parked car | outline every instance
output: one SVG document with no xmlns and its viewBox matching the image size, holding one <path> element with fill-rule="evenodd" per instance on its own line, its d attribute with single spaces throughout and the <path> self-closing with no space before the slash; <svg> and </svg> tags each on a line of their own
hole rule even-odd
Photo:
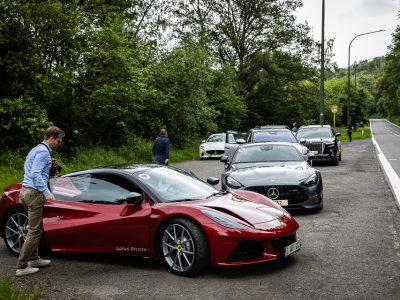
<svg viewBox="0 0 400 300">
<path fill-rule="evenodd" d="M 216 133 L 218 134 L 213 134 L 208 137 L 207 140 L 203 140 L 201 145 L 199 147 L 199 155 L 200 159 L 204 159 L 214 157 L 221 157 L 224 153 L 225 137 L 225 133 Z"/>
<path fill-rule="evenodd" d="M 317 160 L 330 161 L 332 165 L 337 166 L 342 158 L 342 152 L 340 138 L 341 132 L 336 132 L 334 128 L 329 125 L 308 125 L 306 126 L 301 126 L 298 130 L 296 134 L 297 138 L 305 141 L 304 145 L 315 155 L 314 159 Z"/>
<path fill-rule="evenodd" d="M 231 161 L 226 155 L 220 160 L 225 162 L 225 171 L 221 177 L 221 186 L 223 191 L 228 190 L 250 190 L 261 194 L 267 197 L 286 208 L 291 209 L 303 208 L 308 209 L 322 209 L 323 205 L 323 185 L 321 173 L 320 171 L 310 166 L 295 146 L 289 143 L 267 142 L 260 143 L 244 144 L 239 147 Z"/>
<path fill-rule="evenodd" d="M 301 245 L 295 234 L 299 227 L 295 219 L 276 203 L 261 195 L 250 191 L 231 191 L 222 193 L 209 184 L 219 184 L 219 178 L 209 178 L 207 184 L 191 174 L 172 167 L 152 165 L 119 165 L 70 173 L 57 178 L 51 182 L 51 189 L 56 199 L 45 202 L 43 215 L 44 231 L 40 245 L 42 249 L 48 249 L 55 253 L 120 253 L 146 257 L 161 258 L 170 271 L 181 276 L 194 276 L 209 266 L 216 267 L 235 266 L 262 263 L 285 257 L 299 250 Z M 19 199 L 20 184 L 13 184 L 5 189 L 0 204 L 0 232 L 7 248 L 14 256 L 19 254 L 28 230 L 26 213 Z"/>
<path fill-rule="evenodd" d="M 229 147 L 231 151 L 225 151 L 225 155 L 231 159 L 239 145 L 244 142 L 248 143 L 271 142 L 287 142 L 292 144 L 297 147 L 306 160 L 310 159 L 308 155 L 309 150 L 305 145 L 304 147 L 305 140 L 299 141 L 296 137 L 291 130 L 288 129 L 283 126 L 273 125 L 263 126 L 260 128 L 255 128 L 248 131 L 243 141 L 239 139 L 239 142 L 226 143 L 225 148 Z"/>
</svg>

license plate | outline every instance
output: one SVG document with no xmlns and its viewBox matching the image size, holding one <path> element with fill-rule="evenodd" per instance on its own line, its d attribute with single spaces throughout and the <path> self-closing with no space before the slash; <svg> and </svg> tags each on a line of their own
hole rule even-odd
<svg viewBox="0 0 400 300">
<path fill-rule="evenodd" d="M 290 255 L 295 252 L 299 251 L 301 247 L 301 242 L 299 241 L 297 241 L 285 247 L 285 257 L 289 256 Z"/>
<path fill-rule="evenodd" d="M 281 199 L 279 200 L 274 200 L 276 203 L 282 206 L 288 206 L 288 200 L 286 199 Z"/>
</svg>

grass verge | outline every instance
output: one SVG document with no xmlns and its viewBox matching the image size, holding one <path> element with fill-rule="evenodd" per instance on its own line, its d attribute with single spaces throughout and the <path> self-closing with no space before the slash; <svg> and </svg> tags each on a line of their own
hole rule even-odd
<svg viewBox="0 0 400 300">
<path fill-rule="evenodd" d="M 354 129 L 352 135 L 352 140 L 361 139 L 367 139 L 371 138 L 371 134 L 370 127 L 363 127 L 361 128 L 357 128 L 355 132 Z M 349 142 L 349 138 L 347 132 L 346 127 L 336 127 L 336 130 L 341 133 L 341 134 L 340 138 L 341 142 Z"/>
<path fill-rule="evenodd" d="M 35 290 L 31 291 L 27 289 L 22 290 L 18 290 L 18 289 L 14 287 L 9 277 L 5 276 L 0 280 L 0 300 L 31 300 L 40 299 L 42 293 L 38 290 Z"/>
</svg>

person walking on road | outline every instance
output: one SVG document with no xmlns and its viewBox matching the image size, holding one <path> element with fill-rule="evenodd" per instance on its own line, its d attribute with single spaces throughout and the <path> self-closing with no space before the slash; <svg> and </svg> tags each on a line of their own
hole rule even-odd
<svg viewBox="0 0 400 300">
<path fill-rule="evenodd" d="M 349 138 L 349 142 L 353 141 L 352 140 L 352 136 L 353 128 L 351 124 L 349 123 L 347 126 L 347 133 Z"/>
<path fill-rule="evenodd" d="M 17 264 L 16 276 L 23 276 L 32 274 L 38 272 L 40 267 L 48 266 L 52 261 L 40 258 L 38 248 L 43 230 L 43 211 L 45 202 L 49 200 L 54 200 L 54 196 L 50 191 L 48 186 L 49 178 L 49 173 L 52 165 L 51 152 L 59 147 L 65 134 L 62 130 L 55 126 L 46 129 L 43 142 L 34 147 L 27 155 L 24 165 L 24 176 L 20 193 L 20 199 L 28 215 L 28 223 L 29 227 L 27 236 L 20 252 Z"/>
<path fill-rule="evenodd" d="M 296 133 L 298 130 L 298 126 L 296 122 L 294 122 L 291 131 L 292 129 L 292 132 Z"/>
<path fill-rule="evenodd" d="M 163 129 L 160 130 L 160 134 L 159 135 L 156 139 L 153 145 L 153 150 L 152 150 L 155 163 L 158 165 L 168 165 L 169 160 L 170 148 L 170 141 L 168 137 L 167 130 L 163 128 Z"/>
</svg>

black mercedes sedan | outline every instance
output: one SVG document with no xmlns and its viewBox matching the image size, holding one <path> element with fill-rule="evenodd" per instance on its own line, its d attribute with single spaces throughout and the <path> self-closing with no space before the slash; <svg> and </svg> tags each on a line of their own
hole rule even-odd
<svg viewBox="0 0 400 300">
<path fill-rule="evenodd" d="M 320 171 L 310 166 L 296 147 L 289 143 L 279 142 L 264 142 L 266 143 L 244 144 L 239 147 L 230 161 L 227 156 L 222 156 L 221 161 L 225 163 L 225 171 L 221 176 L 221 182 L 222 190 L 237 189 L 248 190 L 257 192 L 268 197 L 287 209 L 306 209 L 315 210 L 322 209 L 323 205 L 323 186 L 322 177 Z"/>
</svg>

